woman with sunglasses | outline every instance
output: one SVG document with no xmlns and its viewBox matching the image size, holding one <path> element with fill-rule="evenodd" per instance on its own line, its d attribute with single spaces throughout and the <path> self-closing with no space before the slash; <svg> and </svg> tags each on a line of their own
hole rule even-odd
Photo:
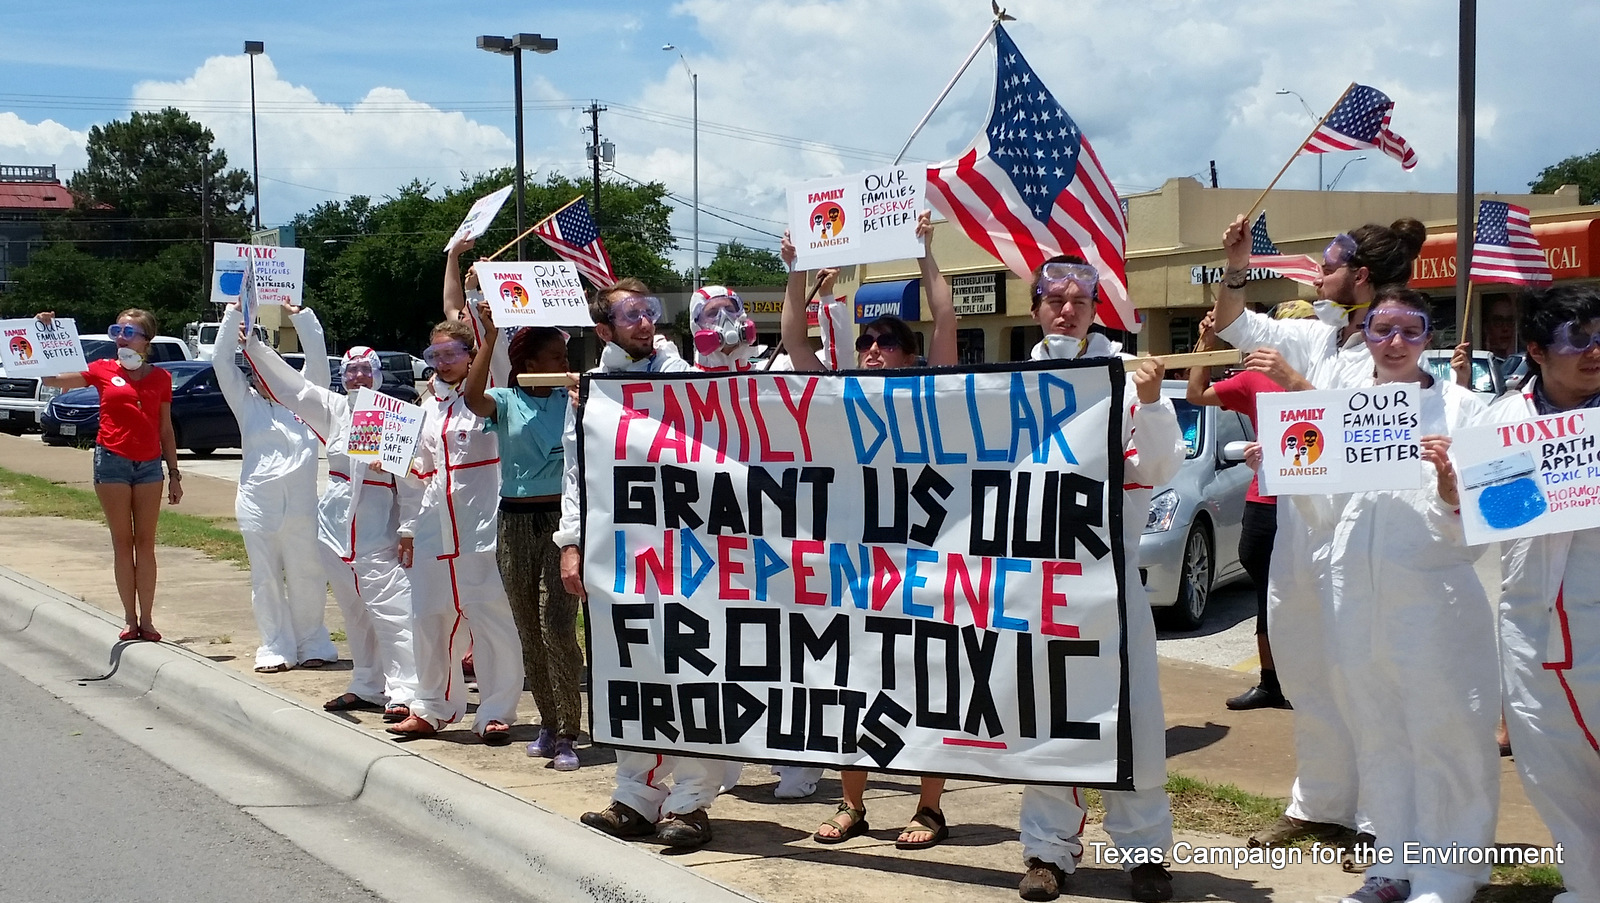
<svg viewBox="0 0 1600 903">
<path fill-rule="evenodd" d="M 118 639 L 160 641 L 161 635 L 151 621 L 157 576 L 155 540 L 163 486 L 162 459 L 166 460 L 169 504 L 177 505 L 183 496 L 171 415 L 172 381 L 169 373 L 148 363 L 149 343 L 157 333 L 156 317 L 144 310 L 131 309 L 121 312 L 107 332 L 117 345 L 117 358 L 91 362 L 86 371 L 42 378 L 42 383 L 66 390 L 93 385 L 100 393 L 100 420 L 94 456 L 93 483 L 112 536 L 115 581 L 126 621 Z M 48 325 L 54 312 L 40 312 L 36 318 Z"/>
<path fill-rule="evenodd" d="M 387 730 L 408 739 L 430 736 L 467 715 L 468 702 L 461 663 L 471 636 L 479 698 L 473 729 L 487 745 L 508 745 L 525 677 L 519 636 L 496 560 L 500 475 L 498 437 L 464 401 L 463 386 L 476 353 L 470 326 L 456 319 L 434 326 L 422 358 L 434 369 L 411 470 L 400 489 L 399 561 L 410 570 L 414 618 L 413 637 L 419 688 L 409 716 Z"/>
<path fill-rule="evenodd" d="M 249 376 L 234 363 L 240 346 L 243 315 L 237 303 L 228 306 L 219 328 L 213 363 L 217 384 L 239 424 L 243 465 L 236 497 L 236 515 L 250 563 L 253 611 L 262 640 L 254 658 L 257 673 L 284 672 L 294 667 L 319 668 L 339 658 L 325 625 L 327 580 L 317 560 L 317 461 L 321 440 L 313 430 L 256 381 L 248 352 L 244 357 Z M 302 339 L 306 378 L 326 386 L 331 375 L 313 311 L 285 306 Z"/>
<path fill-rule="evenodd" d="M 1328 577 L 1325 563 L 1337 538 L 1331 530 L 1310 530 L 1295 506 L 1279 509 L 1280 522 L 1269 569 L 1269 625 L 1282 692 L 1293 702 L 1297 773 L 1285 815 L 1250 840 L 1260 845 L 1281 845 L 1303 838 L 1330 840 L 1346 838 L 1354 830 L 1370 835 L 1368 820 L 1359 816 L 1353 733 L 1334 697 L 1329 680 L 1334 655 L 1323 618 Z M 1275 320 L 1245 308 L 1245 287 L 1249 272 L 1250 238 L 1245 218 L 1241 215 L 1228 227 L 1222 240 L 1228 261 L 1215 309 L 1218 337 L 1247 354 L 1261 348 L 1276 348 L 1290 368 L 1304 375 L 1315 386 L 1352 385 L 1371 378 L 1373 359 L 1359 327 L 1379 285 L 1406 283 L 1426 235 L 1418 221 L 1404 218 L 1387 227 L 1369 224 L 1335 238 L 1326 249 L 1314 307 L 1318 320 Z"/>
<path fill-rule="evenodd" d="M 917 234 L 924 242 L 924 254 L 918 261 L 934 327 L 928 358 L 928 366 L 950 366 L 959 363 L 955 332 L 957 322 L 951 290 L 931 252 L 931 214 L 925 211 L 918 219 Z M 898 369 L 918 366 L 915 334 L 902 318 L 884 315 L 867 324 L 856 340 L 857 364 L 861 369 Z M 793 270 L 797 252 L 787 232 L 780 247 L 783 260 L 791 268 L 782 315 L 782 335 L 796 371 L 820 371 L 826 369 L 809 342 L 805 297 L 807 272 Z M 941 804 L 946 778 L 925 776 L 920 779 L 918 809 L 895 842 L 898 849 L 916 850 L 934 847 L 949 837 L 949 830 Z M 841 769 L 842 800 L 834 817 L 823 822 L 812 837 L 820 844 L 837 844 L 868 831 L 864 796 L 869 772 L 859 769 Z"/>
<path fill-rule="evenodd" d="M 1557 843 L 1569 852 L 1560 868 L 1566 892 L 1555 898 L 1562 903 L 1600 901 L 1600 786 L 1600 529 L 1590 529 L 1502 542 L 1499 638 L 1506 721 L 1525 791 Z M 1592 285 L 1568 284 L 1526 293 L 1520 330 L 1527 343 L 1530 374 L 1518 391 L 1501 396 L 1488 410 L 1484 422 L 1514 423 L 1535 417 L 1600 408 L 1600 292 Z M 1586 430 L 1592 430 L 1596 418 L 1588 417 Z"/>
<path fill-rule="evenodd" d="M 1464 545 L 1456 487 L 1447 454 L 1451 433 L 1480 419 L 1484 406 L 1471 391 L 1450 380 L 1436 380 L 1418 364 L 1432 336 L 1428 299 L 1414 290 L 1393 286 L 1379 289 L 1359 328 L 1374 367 L 1357 385 L 1412 385 L 1419 397 L 1423 489 L 1292 497 L 1292 502 L 1313 529 L 1335 533 L 1328 564 L 1326 621 L 1332 654 L 1327 677 L 1352 731 L 1362 811 L 1371 819 L 1379 860 L 1367 870 L 1365 883 L 1342 903 L 1390 903 L 1397 900 L 1467 903 L 1489 878 L 1488 866 L 1406 864 L 1407 843 L 1433 849 L 1480 849 L 1493 844 L 1498 802 L 1499 757 L 1493 734 L 1499 713 L 1493 615 L 1474 564 L 1482 549 Z"/>
<path fill-rule="evenodd" d="M 403 721 L 416 694 L 417 678 L 411 630 L 412 616 L 410 583 L 397 555 L 398 501 L 395 477 L 374 466 L 354 462 L 347 454 L 353 397 L 360 388 L 372 388 L 381 381 L 381 366 L 377 353 L 367 346 L 354 346 L 341 357 L 340 376 L 345 395 L 313 381 L 252 335 L 244 350 L 264 393 L 274 398 L 324 440 L 329 465 L 328 482 L 318 505 L 318 552 L 325 577 L 343 614 L 353 670 L 346 691 L 324 703 L 325 711 L 383 709 L 386 722 Z M 320 326 L 314 317 L 295 320 L 304 348 L 323 348 Z M 286 306 L 292 317 L 299 311 Z"/>
</svg>

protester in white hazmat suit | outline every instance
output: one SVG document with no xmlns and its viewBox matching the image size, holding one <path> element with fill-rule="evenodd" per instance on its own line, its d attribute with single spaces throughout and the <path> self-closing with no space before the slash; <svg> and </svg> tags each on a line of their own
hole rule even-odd
<svg viewBox="0 0 1600 903">
<path fill-rule="evenodd" d="M 329 712 L 383 707 L 386 721 L 403 721 L 416 694 L 417 678 L 411 629 L 412 617 L 410 582 L 398 559 L 398 497 L 395 477 L 346 453 L 355 393 L 382 380 L 378 354 L 367 346 L 354 346 L 342 356 L 340 377 L 347 396 L 313 382 L 253 336 L 246 344 L 246 354 L 262 390 L 296 415 L 324 440 L 329 464 L 328 483 L 318 506 L 320 561 L 343 615 L 353 665 L 350 682 L 344 693 L 323 705 Z M 322 345 L 321 336 L 307 335 L 314 322 L 299 324 L 302 345 Z"/>
<path fill-rule="evenodd" d="M 317 553 L 317 459 L 321 443 L 315 432 L 288 409 L 269 400 L 250 386 L 235 362 L 243 316 L 236 303 L 228 307 L 219 328 L 214 367 L 217 383 L 240 427 L 242 450 L 241 476 L 236 498 L 236 516 L 250 562 L 253 611 L 262 640 L 255 657 L 256 672 L 285 671 L 296 665 L 315 669 L 339 658 L 324 622 L 327 586 Z M 304 345 L 307 378 L 327 385 L 330 372 L 313 311 L 284 305 L 300 335 L 312 334 Z"/>
<path fill-rule="evenodd" d="M 1554 903 L 1600 903 L 1600 528 L 1501 542 L 1502 585 L 1499 628 L 1505 716 L 1524 790 L 1566 855 L 1560 868 L 1566 891 Z M 1522 329 L 1534 371 L 1519 391 L 1502 396 L 1490 408 L 1483 421 L 1504 424 L 1567 411 L 1582 419 L 1583 439 L 1600 426 L 1600 292 L 1593 285 L 1569 284 L 1527 294 Z"/>
<path fill-rule="evenodd" d="M 1421 417 L 1411 430 L 1423 444 L 1424 458 L 1417 463 L 1421 489 L 1288 497 L 1315 530 L 1333 530 L 1329 567 L 1330 683 L 1353 733 L 1361 810 L 1371 819 L 1376 850 L 1389 852 L 1366 870 L 1366 882 L 1342 903 L 1383 903 L 1407 899 L 1421 903 L 1468 903 L 1489 877 L 1489 865 L 1408 864 L 1407 843 L 1433 849 L 1489 847 L 1493 845 L 1499 794 L 1499 755 L 1493 736 L 1499 714 L 1493 613 L 1474 565 L 1483 548 L 1465 546 L 1455 482 L 1446 457 L 1450 434 L 1480 418 L 1484 407 L 1472 392 L 1448 380 L 1435 380 L 1417 364 L 1432 334 L 1427 299 L 1418 292 L 1392 285 L 1379 289 L 1361 328 L 1374 360 L 1374 374 L 1355 385 L 1407 385 L 1417 394 Z"/>
<path fill-rule="evenodd" d="M 423 419 L 413 465 L 401 488 L 400 561 L 410 569 L 414 615 L 413 638 L 418 670 L 418 692 L 409 717 L 388 731 L 409 738 L 428 736 L 466 716 L 469 698 L 461 667 L 470 635 L 480 696 L 472 729 L 489 745 L 508 745 L 524 680 L 520 641 L 501 579 L 495 554 L 500 480 L 497 436 L 466 405 L 460 391 L 475 351 L 470 328 L 456 320 L 434 326 L 424 358 L 435 370 L 431 395 L 423 404 Z"/>
<path fill-rule="evenodd" d="M 1342 713 L 1329 680 L 1335 654 L 1324 615 L 1333 532 L 1308 528 L 1296 506 L 1281 508 L 1281 521 L 1270 564 L 1269 625 L 1282 690 L 1293 703 L 1297 773 L 1286 812 L 1275 824 L 1251 838 L 1251 845 L 1285 844 L 1301 838 L 1342 839 L 1353 829 L 1370 835 L 1371 824 L 1358 809 L 1359 788 L 1352 728 Z M 1245 309 L 1244 285 L 1249 273 L 1249 233 L 1243 215 L 1227 228 L 1223 242 L 1228 262 L 1215 310 L 1218 337 L 1246 353 L 1275 348 L 1287 366 L 1304 375 L 1317 388 L 1371 379 L 1373 361 L 1359 326 L 1379 284 L 1405 284 L 1426 232 L 1418 221 L 1405 218 L 1388 227 L 1369 224 L 1337 237 L 1326 249 L 1315 308 L 1319 320 L 1277 320 Z"/>
<path fill-rule="evenodd" d="M 1128 365 L 1122 440 L 1125 452 L 1123 493 L 1129 717 L 1132 725 L 1133 791 L 1101 791 L 1106 813 L 1103 825 L 1118 850 L 1168 850 L 1172 843 L 1172 817 L 1166 789 L 1166 743 L 1153 617 L 1139 578 L 1139 536 L 1148 515 L 1153 487 L 1173 478 L 1187 451 L 1172 402 L 1160 396 L 1163 368 L 1156 359 Z M 1032 360 L 1078 360 L 1118 356 L 1121 346 L 1090 330 L 1098 301 L 1099 273 L 1079 256 L 1058 256 L 1043 264 L 1032 278 L 1033 317 L 1046 334 L 1030 355 Z M 1081 835 L 1087 810 L 1078 787 L 1031 785 L 1024 788 L 1020 817 L 1021 839 L 1026 870 L 1018 893 L 1027 900 L 1053 900 L 1062 892 L 1084 851 Z M 1171 877 L 1161 863 L 1139 860 L 1127 863 L 1133 900 L 1166 901 L 1172 897 Z"/>
</svg>

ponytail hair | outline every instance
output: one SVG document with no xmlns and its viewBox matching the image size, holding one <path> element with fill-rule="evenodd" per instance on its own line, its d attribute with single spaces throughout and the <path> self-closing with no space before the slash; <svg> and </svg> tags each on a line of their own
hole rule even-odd
<svg viewBox="0 0 1600 903">
<path fill-rule="evenodd" d="M 1364 225 L 1348 233 L 1357 243 L 1357 250 L 1348 263 L 1351 268 L 1366 267 L 1369 272 L 1369 281 L 1374 287 L 1393 284 L 1404 285 L 1410 280 L 1413 260 L 1418 256 L 1427 236 L 1425 227 L 1417 219 L 1406 217 L 1397 220 L 1388 227 L 1375 224 Z"/>
</svg>

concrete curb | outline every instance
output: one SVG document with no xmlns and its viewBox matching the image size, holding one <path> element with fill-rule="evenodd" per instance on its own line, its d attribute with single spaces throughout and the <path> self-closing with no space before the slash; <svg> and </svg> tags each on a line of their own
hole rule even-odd
<svg viewBox="0 0 1600 903">
<path fill-rule="evenodd" d="M 656 854 L 577 825 L 562 816 L 402 748 L 323 712 L 318 712 L 184 648 L 170 644 L 118 642 L 119 623 L 106 612 L 0 566 L 0 628 L 81 662 L 93 674 L 109 668 L 107 679 L 145 694 L 201 727 L 220 734 L 338 796 L 366 806 L 539 898 L 650 903 L 749 903 L 751 897 L 674 864 Z"/>
</svg>

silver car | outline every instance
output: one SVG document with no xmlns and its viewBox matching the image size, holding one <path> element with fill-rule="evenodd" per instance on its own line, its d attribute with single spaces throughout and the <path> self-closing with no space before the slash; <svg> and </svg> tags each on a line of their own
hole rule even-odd
<svg viewBox="0 0 1600 903">
<path fill-rule="evenodd" d="M 1163 382 L 1162 396 L 1172 399 L 1188 450 L 1177 476 L 1154 490 L 1150 512 L 1140 542 L 1140 577 L 1148 592 L 1150 604 L 1169 626 L 1190 631 L 1201 625 L 1212 588 L 1246 576 L 1237 553 L 1247 489 L 1253 472 L 1242 462 L 1242 444 L 1255 438 L 1248 419 L 1217 407 L 1197 407 L 1186 402 L 1186 382 L 1170 380 Z"/>
</svg>

